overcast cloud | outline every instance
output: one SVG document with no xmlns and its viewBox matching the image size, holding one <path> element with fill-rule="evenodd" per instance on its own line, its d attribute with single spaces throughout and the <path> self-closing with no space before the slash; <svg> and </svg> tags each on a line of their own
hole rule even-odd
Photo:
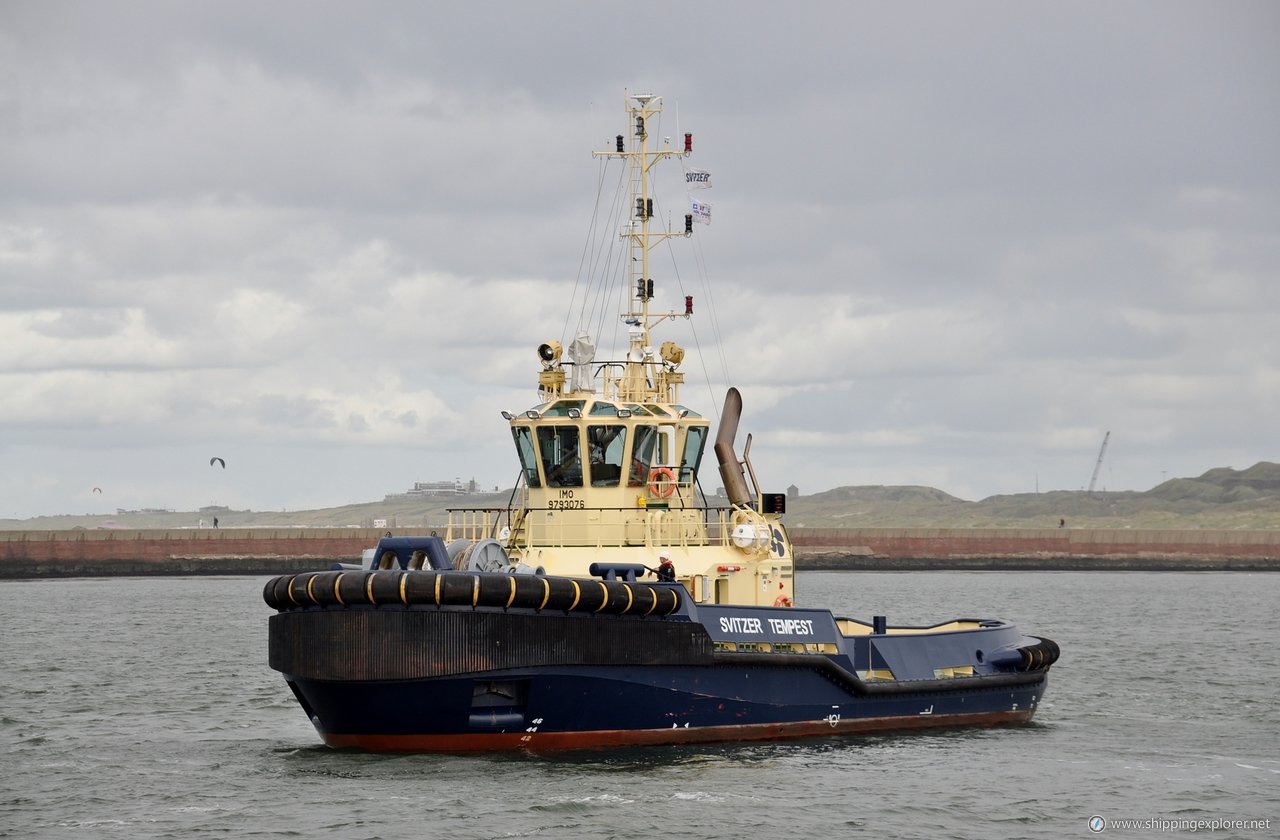
<svg viewBox="0 0 1280 840">
<path fill-rule="evenodd" d="M 536 404 L 536 344 L 563 333 L 593 210 L 599 166 L 589 154 L 625 128 L 623 89 L 664 95 L 663 134 L 695 133 L 693 165 L 712 171 L 714 222 L 676 246 L 680 275 L 658 260 L 656 306 L 673 307 L 694 293 L 699 313 L 668 336 L 691 348 L 685 401 L 714 416 L 728 382 L 742 389 L 754 463 L 767 488 L 810 493 L 849 484 L 928 484 L 965 498 L 1086 486 L 1106 430 L 1113 432 L 1098 486 L 1143 491 L 1168 478 L 1280 457 L 1280 5 L 1273 2 L 987 3 L 733 2 L 647 3 L 642 32 L 628 32 L 629 7 L 600 3 L 8 2 L 0 6 L 0 518 L 149 507 L 311 508 L 378 499 L 418 481 L 459 478 L 508 487 L 519 473 L 502 411 Z M 683 194 L 664 195 L 664 213 L 682 214 Z"/>
</svg>

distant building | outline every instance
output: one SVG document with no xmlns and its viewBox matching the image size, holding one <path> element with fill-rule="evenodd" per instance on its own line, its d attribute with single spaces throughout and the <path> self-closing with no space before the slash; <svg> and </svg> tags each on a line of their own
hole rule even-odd
<svg viewBox="0 0 1280 840">
<path fill-rule="evenodd" d="M 402 493 L 386 494 L 385 500 L 401 499 L 428 496 L 456 495 L 476 492 L 477 488 L 475 478 L 464 484 L 461 480 L 456 478 L 452 480 L 443 480 L 419 482 L 415 482 L 412 488 Z"/>
<path fill-rule="evenodd" d="M 786 494 L 789 499 L 794 499 L 798 498 L 800 494 L 799 489 L 796 485 L 792 484 L 787 489 Z"/>
</svg>

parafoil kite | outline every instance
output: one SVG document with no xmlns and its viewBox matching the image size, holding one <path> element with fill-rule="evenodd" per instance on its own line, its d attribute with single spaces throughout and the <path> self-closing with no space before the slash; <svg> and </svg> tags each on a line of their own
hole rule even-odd
<svg viewBox="0 0 1280 840">
<path fill-rule="evenodd" d="M 225 459 L 216 456 L 211 458 L 209 463 L 211 467 L 216 463 L 220 465 L 225 470 Z"/>
<path fill-rule="evenodd" d="M 101 494 L 102 492 L 101 488 L 97 487 L 93 487 L 92 492 L 97 494 Z"/>
</svg>

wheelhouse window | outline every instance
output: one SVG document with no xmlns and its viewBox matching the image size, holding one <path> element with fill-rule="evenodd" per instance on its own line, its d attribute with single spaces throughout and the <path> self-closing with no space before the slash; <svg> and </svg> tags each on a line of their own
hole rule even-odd
<svg viewBox="0 0 1280 840">
<path fill-rule="evenodd" d="M 647 483 L 651 467 L 655 462 L 659 434 L 657 426 L 637 426 L 635 430 L 635 437 L 632 455 L 631 467 L 628 473 L 628 485 L 634 487 L 643 486 Z"/>
<path fill-rule="evenodd" d="M 544 426 L 537 429 L 538 444 L 547 486 L 552 487 L 582 487 L 583 473 L 579 431 L 576 426 Z"/>
<path fill-rule="evenodd" d="M 540 412 L 541 416 L 546 417 L 569 417 L 572 410 L 581 411 L 585 404 L 583 400 L 561 400 L 544 407 Z"/>
<path fill-rule="evenodd" d="M 687 429 L 682 457 L 680 463 L 680 470 L 679 481 L 683 484 L 690 484 L 694 482 L 704 449 L 708 428 L 704 426 L 692 426 Z"/>
<path fill-rule="evenodd" d="M 541 486 L 537 465 L 536 451 L 532 439 L 531 429 L 527 427 L 514 427 L 512 430 L 527 487 L 535 488 Z"/>
<path fill-rule="evenodd" d="M 626 427 L 622 425 L 590 425 L 587 430 L 591 485 L 598 487 L 617 486 L 621 479 L 626 447 Z"/>
</svg>

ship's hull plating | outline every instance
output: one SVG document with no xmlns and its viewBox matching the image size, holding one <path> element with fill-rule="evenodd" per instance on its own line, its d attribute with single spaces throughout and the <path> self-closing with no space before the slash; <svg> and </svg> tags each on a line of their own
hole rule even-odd
<svg viewBox="0 0 1280 840">
<path fill-rule="evenodd" d="M 1047 685 L 1057 645 L 1023 635 L 1005 621 L 966 621 L 904 631 L 851 626 L 846 637 L 829 611 L 692 604 L 679 586 L 452 572 L 371 571 L 314 573 L 277 578 L 267 584 L 263 597 L 279 611 L 270 619 L 269 662 L 282 673 L 327 745 L 378 750 L 480 751 L 508 749 L 547 750 L 765 739 L 1029 721 Z"/>
<path fill-rule="evenodd" d="M 820 672 L 793 667 L 658 667 L 638 669 L 564 668 L 541 672 L 510 671 L 445 678 L 367 683 L 290 678 L 289 683 L 327 745 L 383 751 L 423 751 L 558 750 L 646 745 L 762 740 L 946 727 L 997 725 L 1030 721 L 1047 684 L 1047 673 L 1026 684 L 983 686 L 975 679 L 965 688 L 898 693 L 885 696 L 854 696 Z"/>
</svg>

